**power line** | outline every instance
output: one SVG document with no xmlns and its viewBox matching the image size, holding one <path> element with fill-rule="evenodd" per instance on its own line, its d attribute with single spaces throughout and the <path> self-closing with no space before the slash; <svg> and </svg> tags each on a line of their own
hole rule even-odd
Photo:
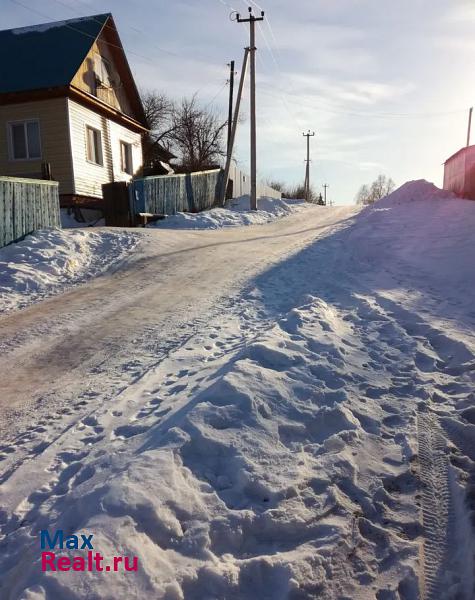
<svg viewBox="0 0 475 600">
<path fill-rule="evenodd" d="M 380 113 L 369 113 L 354 111 L 346 111 L 330 109 L 325 109 L 321 106 L 321 110 L 325 110 L 332 113 L 353 116 L 358 116 L 374 118 L 384 118 L 388 117 L 395 118 L 418 118 L 435 117 L 458 114 L 466 111 L 466 108 L 456 109 L 449 111 L 410 113 L 400 113 L 396 112 Z M 263 29 L 260 27 L 262 35 L 274 63 L 279 71 L 281 76 L 284 76 L 278 60 L 271 46 L 268 42 Z M 267 27 L 278 52 L 277 48 L 278 44 L 277 39 L 274 33 L 269 16 L 267 16 L 265 23 Z M 291 93 L 276 87 L 277 91 L 288 96 L 299 96 L 293 88 L 291 80 L 287 79 L 285 84 L 291 86 Z M 261 11 L 261 6 L 253 0 L 248 1 Z M 242 0 L 244 4 L 247 0 Z M 298 102 L 301 102 L 300 97 Z"/>
<path fill-rule="evenodd" d="M 32 8 L 24 4 L 18 0 L 11 0 L 9 1 L 27 10 L 44 18 L 52 20 L 50 21 L 55 23 L 55 19 L 49 15 L 45 13 Z M 87 33 L 75 27 L 69 23 L 64 22 L 64 26 L 82 35 L 91 39 L 96 40 L 96 36 Z M 153 64 L 149 58 L 139 54 L 133 51 L 129 51 L 129 53 L 139 57 L 149 63 Z M 119 45 L 104 41 L 105 44 L 120 50 L 125 53 L 124 49 Z"/>
<path fill-rule="evenodd" d="M 294 100 L 300 105 L 304 105 L 331 114 L 347 116 L 353 116 L 367 118 L 413 118 L 437 118 L 443 116 L 449 116 L 466 112 L 466 108 L 462 109 L 455 109 L 451 111 L 411 113 L 377 113 L 337 110 L 320 105 L 301 98 L 296 94 Z M 264 84 L 269 88 L 286 95 L 290 97 L 290 93 L 269 84 Z M 270 91 L 263 91 L 263 93 L 277 97 Z"/>
<path fill-rule="evenodd" d="M 205 110 L 207 110 L 222 93 L 229 83 L 227 80 L 223 85 L 218 91 L 212 99 L 206 105 L 204 109 Z"/>
<path fill-rule="evenodd" d="M 127 27 L 136 32 L 148 37 L 152 40 L 152 46 L 160 52 L 178 58 L 189 60 L 189 57 L 181 55 L 175 52 L 159 46 L 155 43 L 153 35 L 143 30 L 126 23 Z M 43 18 L 48 19 L 52 22 L 59 20 L 44 12 L 35 9 L 17 0 L 9 0 L 13 3 Z M 149 64 L 156 65 L 150 58 L 139 53 L 133 50 L 128 49 L 127 53 L 138 57 Z M 91 39 L 97 39 L 93 36 L 65 22 L 65 26 L 74 31 Z M 60 5 L 69 9 L 81 18 L 82 14 L 69 5 L 59 0 L 51 0 Z M 221 63 L 212 61 L 207 57 L 201 56 L 194 53 L 192 59 L 198 59 L 205 62 L 217 65 Z M 122 50 L 124 49 L 114 43 L 103 40 L 103 44 Z M 100 24 L 103 22 L 93 16 L 86 17 L 90 19 Z M 90 9 L 89 5 L 79 0 L 75 0 L 84 6 Z"/>
</svg>

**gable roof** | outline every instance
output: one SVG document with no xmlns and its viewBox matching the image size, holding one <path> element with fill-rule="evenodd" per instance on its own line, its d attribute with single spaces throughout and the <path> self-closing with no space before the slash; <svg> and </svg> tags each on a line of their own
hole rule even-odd
<svg viewBox="0 0 475 600">
<path fill-rule="evenodd" d="M 54 22 L 28 27 L 0 31 L 0 57 L 7 56 L 8 60 L 0 60 L 0 105 L 5 98 L 22 96 L 27 93 L 49 94 L 51 90 L 57 90 L 61 93 L 85 95 L 83 93 L 72 85 L 73 79 L 88 55 L 94 43 L 100 36 L 109 49 L 114 58 L 122 80 L 126 84 L 133 115 L 129 115 L 142 130 L 147 129 L 147 124 L 142 102 L 111 13 L 106 13 L 86 17 Z M 95 102 L 101 102 L 96 97 Z M 106 110 L 104 106 L 99 110 Z"/>
<path fill-rule="evenodd" d="M 8 58 L 0 60 L 0 93 L 12 93 L 68 86 L 84 60 L 94 41 L 101 32 L 111 14 L 104 14 L 94 16 L 55 22 L 29 27 L 0 31 L 0 56 Z"/>
</svg>

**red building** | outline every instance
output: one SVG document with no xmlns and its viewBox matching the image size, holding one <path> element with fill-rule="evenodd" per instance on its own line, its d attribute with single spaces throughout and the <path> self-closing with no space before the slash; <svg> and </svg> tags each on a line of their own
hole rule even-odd
<svg viewBox="0 0 475 600">
<path fill-rule="evenodd" d="M 449 158 L 444 165 L 444 181 L 443 188 L 454 193 L 460 197 L 475 200 L 475 144 L 461 149 Z"/>
</svg>

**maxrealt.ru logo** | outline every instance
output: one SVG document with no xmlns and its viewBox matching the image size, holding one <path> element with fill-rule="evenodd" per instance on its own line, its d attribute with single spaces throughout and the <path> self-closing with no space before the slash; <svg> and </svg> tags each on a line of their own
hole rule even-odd
<svg viewBox="0 0 475 600">
<path fill-rule="evenodd" d="M 105 563 L 105 558 L 98 552 L 94 552 L 93 534 L 65 535 L 63 530 L 57 530 L 52 534 L 46 530 L 40 530 L 40 544 L 42 552 L 41 561 L 42 571 L 80 571 L 115 572 L 123 570 L 129 572 L 138 570 L 138 557 L 114 556 Z M 86 555 L 66 556 L 62 553 L 57 552 L 57 550 L 86 551 Z"/>
</svg>

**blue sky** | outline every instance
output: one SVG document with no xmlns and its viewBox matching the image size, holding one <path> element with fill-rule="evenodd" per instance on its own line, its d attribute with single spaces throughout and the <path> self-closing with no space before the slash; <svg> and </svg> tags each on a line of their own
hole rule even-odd
<svg viewBox="0 0 475 600">
<path fill-rule="evenodd" d="M 259 0 L 257 4 L 266 11 L 266 19 L 257 32 L 258 60 L 258 176 L 263 179 L 271 178 L 296 183 L 304 179 L 305 140 L 301 133 L 309 128 L 317 132 L 312 141 L 312 181 L 318 189 L 326 181 L 331 198 L 338 204 L 352 203 L 358 187 L 385 172 L 399 184 L 411 179 L 425 178 L 441 186 L 444 160 L 465 143 L 468 108 L 475 103 L 475 37 L 475 6 L 472 0 L 304 0 Z M 211 102 L 226 116 L 228 63 L 233 58 L 240 67 L 244 46 L 248 44 L 248 26 L 231 21 L 229 16 L 233 8 L 246 13 L 248 0 L 133 0 L 1 0 L 1 29 L 112 11 L 139 87 L 159 90 L 177 99 L 197 91 L 204 104 Z M 244 169 L 248 169 L 248 119 L 240 128 L 236 155 Z M 242 109 L 248 115 L 248 93 Z"/>
</svg>

